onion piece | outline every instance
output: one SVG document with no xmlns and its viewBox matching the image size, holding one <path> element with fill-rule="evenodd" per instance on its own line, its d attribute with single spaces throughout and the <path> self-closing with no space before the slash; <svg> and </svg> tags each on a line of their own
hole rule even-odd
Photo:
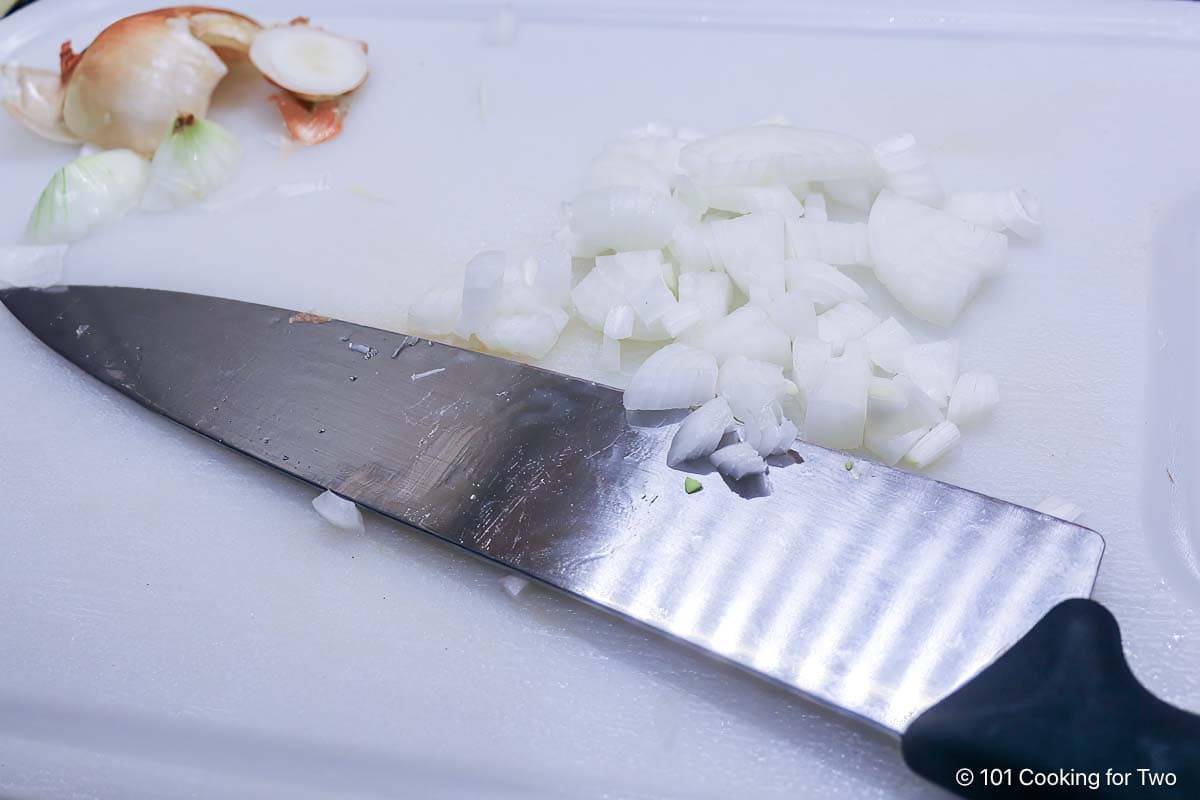
<svg viewBox="0 0 1200 800">
<path fill-rule="evenodd" d="M 969 224 L 945 212 L 922 205 L 884 189 L 872 207 L 868 224 L 870 244 L 876 275 L 893 296 L 908 310 L 922 319 L 944 326 L 954 321 L 974 294 L 982 277 L 1002 269 L 1007 256 L 1007 239 L 1002 235 Z"/>
<path fill-rule="evenodd" d="M 907 393 L 904 388 L 888 378 L 872 377 L 870 381 L 868 393 L 868 408 L 869 414 L 874 415 L 878 414 L 887 415 L 897 414 L 905 410 L 909 402 Z M 868 427 L 872 424 L 869 416 Z"/>
<path fill-rule="evenodd" d="M 828 360 L 815 387 L 808 398 L 804 429 L 804 439 L 815 444 L 833 449 L 852 450 L 862 445 L 866 420 L 871 371 L 866 346 L 857 341 L 847 343 L 844 354 Z"/>
<path fill-rule="evenodd" d="M 803 216 L 807 221 L 814 222 L 823 222 L 828 221 L 828 214 L 824 195 L 816 192 L 812 192 L 804 195 L 803 206 Z M 788 216 L 800 216 L 795 213 Z"/>
<path fill-rule="evenodd" d="M 671 240 L 674 229 L 688 218 L 688 208 L 669 195 L 626 187 L 611 187 L 591 190 L 577 196 L 567 206 L 568 225 L 579 249 L 573 254 L 580 257 L 590 257 L 608 250 L 631 251 L 661 248 Z"/>
<path fill-rule="evenodd" d="M 875 170 L 874 158 L 869 148 L 857 140 L 843 134 L 797 128 L 783 125 L 765 124 L 731 130 L 694 142 L 684 147 L 678 159 L 684 172 L 704 184 L 742 184 L 751 185 L 865 177 Z"/>
<path fill-rule="evenodd" d="M 943 408 L 946 407 L 959 375 L 959 361 L 960 347 L 957 339 L 948 339 L 917 345 L 908 349 L 900 356 L 901 366 L 900 373 L 911 380 Z"/>
<path fill-rule="evenodd" d="M 860 339 L 865 334 L 878 326 L 880 319 L 868 307 L 861 303 L 851 301 L 841 303 L 818 316 L 816 320 L 818 336 L 821 340 L 830 343 L 834 356 L 840 355 L 849 340 Z"/>
<path fill-rule="evenodd" d="M 717 362 L 711 354 L 676 342 L 656 351 L 634 373 L 624 394 L 624 405 L 627 410 L 665 410 L 698 406 L 715 397 L 718 372 Z"/>
<path fill-rule="evenodd" d="M 947 420 L 938 424 L 921 437 L 904 456 L 904 461 L 919 469 L 927 467 L 945 455 L 957 445 L 961 438 L 961 434 L 954 422 Z"/>
<path fill-rule="evenodd" d="M 498 581 L 506 593 L 515 598 L 519 596 L 530 584 L 529 580 L 514 574 L 509 574 L 502 577 Z"/>
<path fill-rule="evenodd" d="M 928 158 L 911 133 L 906 133 L 888 139 L 875 146 L 874 150 L 877 163 L 884 174 L 888 187 L 897 194 L 931 206 L 940 206 L 946 197 Z"/>
<path fill-rule="evenodd" d="M 832 349 L 829 343 L 813 339 L 798 339 L 792 342 L 791 379 L 798 389 L 802 402 L 806 405 L 812 392 L 820 380 L 826 365 L 832 356 Z"/>
<path fill-rule="evenodd" d="M 685 272 L 678 276 L 678 299 L 681 304 L 694 304 L 700 311 L 700 322 L 710 322 L 722 318 L 728 314 L 732 299 L 731 282 L 726 274 L 718 272 Z"/>
<path fill-rule="evenodd" d="M 1070 500 L 1059 496 L 1049 496 L 1035 506 L 1034 510 L 1063 520 L 1067 522 L 1076 522 L 1084 513 L 1083 508 Z"/>
<path fill-rule="evenodd" d="M 332 525 L 340 529 L 362 532 L 364 528 L 362 513 L 356 504 L 337 495 L 330 491 L 326 491 L 312 500 L 312 506 L 320 516 Z"/>
<path fill-rule="evenodd" d="M 856 222 L 811 221 L 804 219 L 787 219 L 787 239 L 789 256 L 795 259 L 812 259 L 834 265 L 871 265 L 872 259 L 867 224 Z"/>
<path fill-rule="evenodd" d="M 277 108 L 292 140 L 306 146 L 313 146 L 331 140 L 343 131 L 346 109 L 340 100 L 329 100 L 313 104 L 302 100 L 286 92 L 271 95 L 269 99 Z"/>
<path fill-rule="evenodd" d="M 929 432 L 930 428 L 918 428 L 904 433 L 892 435 L 882 434 L 872 428 L 869 421 L 864 434 L 863 446 L 883 463 L 889 466 L 894 466 Z"/>
<path fill-rule="evenodd" d="M 300 18 L 292 23 L 263 29 L 254 38 L 249 49 L 249 59 L 268 81 L 302 100 L 315 103 L 336 98 L 354 91 L 364 83 L 369 73 L 366 44 L 307 25 L 307 20 Z"/>
<path fill-rule="evenodd" d="M 0 66 L 0 104 L 16 120 L 40 136 L 52 141 L 66 143 L 77 143 L 81 140 L 66 127 L 63 117 L 63 105 L 65 97 L 65 86 L 59 74 L 52 71 L 23 67 L 14 62 Z"/>
<path fill-rule="evenodd" d="M 994 376 L 988 373 L 972 371 L 959 376 L 950 397 L 947 417 L 961 428 L 977 423 L 988 416 L 999 402 L 998 384 Z"/>
<path fill-rule="evenodd" d="M 141 208 L 149 210 L 168 210 L 203 199 L 228 181 L 235 171 L 240 157 L 240 146 L 232 134 L 215 122 L 198 119 L 190 114 L 181 114 L 175 121 L 172 131 L 158 147 L 151 162 L 148 184 L 141 201 Z"/>
<path fill-rule="evenodd" d="M 524 262 L 524 278 L 527 285 L 545 302 L 553 306 L 560 307 L 568 303 L 570 299 L 573 266 L 571 257 L 561 242 L 552 239 L 538 245 L 533 252 Z"/>
<path fill-rule="evenodd" d="M 756 306 L 743 306 L 720 320 L 693 326 L 681 335 L 680 341 L 713 354 L 722 363 L 730 357 L 742 355 L 750 359 L 775 363 L 782 366 L 790 363 L 790 341 L 787 334 L 771 322 L 765 310 Z"/>
<path fill-rule="evenodd" d="M 64 261 L 68 245 L 59 243 L 58 245 L 17 245 L 0 247 L 0 288 L 45 288 L 60 283 L 63 275 Z"/>
<path fill-rule="evenodd" d="M 667 464 L 674 467 L 683 462 L 709 456 L 718 446 L 727 429 L 733 424 L 733 414 L 726 400 L 721 397 L 715 397 L 702 405 L 685 418 L 673 437 L 667 456 Z"/>
<path fill-rule="evenodd" d="M 816 306 L 818 312 L 823 312 L 842 302 L 850 301 L 865 303 L 868 299 L 868 295 L 860 285 L 831 265 L 811 259 L 788 260 L 784 263 L 785 281 L 788 291 L 800 294 L 810 298 Z"/>
<path fill-rule="evenodd" d="M 724 186 L 706 186 L 701 190 L 705 203 L 708 208 L 740 214 L 761 213 L 775 213 L 787 217 L 797 217 L 805 214 L 805 208 L 790 190 L 782 186 Z"/>
<path fill-rule="evenodd" d="M 681 273 L 705 271 L 722 268 L 723 263 L 717 251 L 711 227 L 708 223 L 688 222 L 676 228 L 667 246 L 667 250 L 680 266 Z"/>
<path fill-rule="evenodd" d="M 535 359 L 545 358 L 556 342 L 562 329 L 552 314 L 545 311 L 529 313 L 509 314 L 495 317 L 473 333 L 488 350 Z"/>
<path fill-rule="evenodd" d="M 603 328 L 603 333 L 605 337 L 615 340 L 629 339 L 633 333 L 635 318 L 634 310 L 626 305 L 611 308 L 606 316 Z"/>
<path fill-rule="evenodd" d="M 1017 188 L 995 192 L 969 192 L 953 194 L 948 197 L 945 204 L 946 212 L 975 225 L 997 232 L 1009 231 L 1023 238 L 1035 238 L 1041 230 L 1040 208 L 1035 199 L 1024 189 Z"/>
<path fill-rule="evenodd" d="M 868 347 L 872 361 L 881 370 L 895 374 L 902 370 L 903 355 L 907 350 L 915 345 L 915 339 L 894 317 L 890 317 L 862 336 Z"/>
<path fill-rule="evenodd" d="M 171 130 L 173 120 L 182 113 L 206 117 L 212 91 L 229 70 L 218 54 L 196 34 L 207 36 L 226 53 L 234 52 L 259 24 L 233 12 L 195 7 L 163 8 L 127 17 L 105 28 L 81 54 L 76 55 L 65 42 L 61 56 L 62 76 L 66 89 L 63 106 L 64 125 L 79 139 L 107 148 L 127 148 L 145 154 L 152 153 Z"/>
<path fill-rule="evenodd" d="M 113 222 L 137 207 L 148 180 L 150 168 L 146 161 L 130 150 L 112 150 L 77 159 L 58 170 L 42 193 L 31 215 L 26 228 L 26 239 L 35 244 L 76 241 L 101 226 Z"/>
<path fill-rule="evenodd" d="M 709 457 L 710 462 L 715 466 L 719 473 L 732 480 L 736 481 L 748 476 L 763 474 L 767 471 L 767 464 L 755 449 L 743 441 L 716 450 Z"/>
<path fill-rule="evenodd" d="M 817 338 L 818 328 L 817 318 L 812 300 L 799 292 L 785 292 L 769 303 L 766 308 L 772 322 L 794 340 Z"/>
<path fill-rule="evenodd" d="M 417 299 L 409 308 L 406 328 L 408 332 L 424 334 L 430 336 L 443 336 L 453 333 L 461 315 L 462 301 L 462 286 L 447 285 L 432 289 Z"/>
<path fill-rule="evenodd" d="M 492 250 L 481 252 L 472 257 L 465 267 L 460 313 L 454 332 L 466 339 L 487 327 L 495 316 L 500 303 L 505 274 L 508 264 L 507 255 L 501 251 Z"/>
<path fill-rule="evenodd" d="M 822 181 L 818 188 L 834 202 L 844 207 L 860 211 L 868 211 L 874 201 L 881 187 L 881 176 L 874 173 L 868 178 L 849 180 L 832 180 Z"/>
<path fill-rule="evenodd" d="M 736 219 L 715 221 L 708 224 L 719 260 L 717 266 L 724 269 L 735 285 L 748 295 L 753 285 L 763 286 L 773 297 L 783 293 L 785 287 L 784 264 L 786 244 L 784 218 L 776 213 L 747 214 Z"/>
<path fill-rule="evenodd" d="M 596 330 L 602 330 L 610 309 L 619 306 L 628 306 L 635 310 L 635 323 L 631 339 L 650 341 L 670 338 L 660 321 L 662 314 L 674 307 L 675 299 L 663 282 L 661 267 L 661 253 L 649 250 L 647 254 L 633 252 L 597 257 L 595 266 L 571 292 L 571 299 L 581 319 Z M 653 255 L 656 263 L 648 263 L 648 255 Z"/>
<path fill-rule="evenodd" d="M 675 338 L 704 319 L 704 313 L 700 307 L 694 303 L 686 301 L 679 301 L 672 308 L 662 315 L 661 320 L 662 325 L 668 336 Z"/>
</svg>

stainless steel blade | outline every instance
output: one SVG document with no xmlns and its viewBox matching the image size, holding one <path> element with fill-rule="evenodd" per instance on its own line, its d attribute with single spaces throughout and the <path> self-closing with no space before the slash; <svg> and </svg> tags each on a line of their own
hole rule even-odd
<svg viewBox="0 0 1200 800">
<path fill-rule="evenodd" d="M 1048 516 L 904 472 L 862 462 L 848 471 L 846 455 L 803 444 L 761 483 L 732 487 L 710 474 L 699 494 L 684 494 L 682 473 L 665 466 L 665 453 L 675 426 L 641 427 L 628 422 L 619 391 L 517 363 L 339 321 L 303 322 L 287 310 L 201 296 L 124 288 L 74 287 L 52 291 L 18 290 L 0 294 L 8 308 L 43 341 L 90 374 L 157 412 L 269 465 L 338 494 L 896 732 L 990 662 L 1063 598 L 1089 596 L 1104 546 L 1098 534 Z"/>
</svg>

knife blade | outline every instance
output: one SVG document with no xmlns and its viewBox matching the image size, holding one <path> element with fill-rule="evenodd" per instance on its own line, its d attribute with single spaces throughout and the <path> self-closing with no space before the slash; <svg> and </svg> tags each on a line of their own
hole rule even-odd
<svg viewBox="0 0 1200 800">
<path fill-rule="evenodd" d="M 1066 600 L 1089 597 L 1102 555 L 1103 539 L 1086 528 L 941 482 L 855 459 L 802 442 L 762 480 L 733 484 L 708 476 L 703 493 L 684 493 L 683 474 L 664 461 L 674 427 L 629 418 L 616 389 L 428 340 L 272 307 L 197 295 L 129 288 L 75 286 L 0 292 L 0 300 L 40 339 L 76 366 L 144 406 L 254 459 L 764 677 L 895 734 L 968 682 Z"/>
</svg>

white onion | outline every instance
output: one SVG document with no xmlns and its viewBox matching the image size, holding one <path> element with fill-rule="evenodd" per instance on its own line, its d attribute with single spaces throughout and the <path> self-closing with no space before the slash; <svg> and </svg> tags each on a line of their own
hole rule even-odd
<svg viewBox="0 0 1200 800">
<path fill-rule="evenodd" d="M 879 324 L 879 317 L 861 302 L 842 302 L 817 317 L 818 338 L 831 344 L 834 355 L 840 355 L 849 340 L 859 339 Z"/>
<path fill-rule="evenodd" d="M 621 340 L 605 335 L 602 339 L 601 357 L 600 364 L 602 370 L 615 373 L 621 371 Z"/>
<path fill-rule="evenodd" d="M 903 354 L 916 344 L 914 338 L 894 317 L 890 317 L 862 336 L 869 349 L 872 361 L 882 370 L 894 374 L 901 371 Z"/>
<path fill-rule="evenodd" d="M 514 574 L 509 574 L 500 578 L 499 582 L 502 588 L 512 597 L 518 597 L 529 585 L 529 580 Z"/>
<path fill-rule="evenodd" d="M 662 269 L 664 261 L 662 251 L 657 249 L 619 252 L 596 257 L 595 262 L 596 266 L 607 269 L 620 269 L 630 281 L 640 284 L 662 276 Z"/>
<path fill-rule="evenodd" d="M 783 186 L 725 186 L 706 186 L 701 190 L 705 203 L 708 208 L 740 214 L 759 213 L 776 213 L 785 217 L 802 216 L 806 209 L 791 191 Z"/>
<path fill-rule="evenodd" d="M 997 232 L 1009 231 L 1023 238 L 1032 238 L 1037 236 L 1041 229 L 1040 208 L 1035 199 L 1026 190 L 1020 188 L 994 192 L 969 192 L 952 194 L 947 199 L 944 207 L 946 212 L 975 225 Z"/>
<path fill-rule="evenodd" d="M 1075 522 L 1083 515 L 1084 511 L 1082 507 L 1067 499 L 1059 496 L 1050 496 L 1043 500 L 1034 507 L 1035 510 L 1048 515 L 1053 516 L 1068 522 Z"/>
<path fill-rule="evenodd" d="M 817 318 L 812 300 L 799 292 L 785 292 L 770 302 L 766 308 L 772 322 L 794 340 L 816 338 L 818 330 Z"/>
<path fill-rule="evenodd" d="M 45 288 L 60 283 L 63 275 L 64 261 L 68 245 L 20 245 L 0 247 L 0 288 L 18 287 Z"/>
<path fill-rule="evenodd" d="M 716 268 L 722 268 L 723 263 L 718 255 L 710 224 L 695 221 L 678 226 L 666 248 L 679 265 L 682 275 L 691 272 L 701 272 Z"/>
<path fill-rule="evenodd" d="M 348 94 L 361 86 L 367 78 L 369 70 L 365 47 L 362 43 L 304 24 L 293 23 L 275 26 L 259 31 L 250 46 L 249 57 L 254 66 L 272 83 L 309 102 L 320 102 Z"/>
<path fill-rule="evenodd" d="M 636 290 L 627 295 L 631 299 L 633 308 L 638 319 L 646 326 L 651 326 L 660 321 L 665 314 L 675 308 L 677 304 L 675 296 L 662 280 L 661 272 Z"/>
<path fill-rule="evenodd" d="M 676 227 L 686 220 L 689 214 L 687 207 L 668 195 L 627 187 L 612 187 L 591 190 L 578 195 L 567 207 L 568 225 L 580 249 L 573 255 L 585 257 L 594 256 L 607 250 L 631 251 L 661 248 L 669 242 Z"/>
<path fill-rule="evenodd" d="M 763 286 L 774 296 L 784 292 L 785 281 L 783 264 L 786 244 L 784 218 L 776 213 L 747 214 L 735 219 L 714 221 L 707 224 L 711 231 L 717 255 L 720 260 L 717 266 L 723 268 L 736 286 L 748 295 L 751 285 Z"/>
<path fill-rule="evenodd" d="M 791 383 L 784 378 L 782 367 L 778 364 L 750 359 L 743 356 L 732 356 L 720 366 L 716 392 L 727 401 L 735 417 L 743 421 L 767 405 L 780 402 L 791 388 Z"/>
<path fill-rule="evenodd" d="M 828 221 L 828 216 L 825 197 L 822 194 L 815 192 L 804 195 L 803 206 L 803 216 L 807 221 L 814 222 L 823 222 Z M 800 214 L 789 214 L 785 216 L 801 216 Z"/>
<path fill-rule="evenodd" d="M 150 166 L 149 181 L 141 201 L 141 208 L 149 210 L 168 210 L 203 199 L 230 180 L 237 168 L 241 153 L 240 145 L 234 136 L 215 122 L 199 119 L 187 114 L 177 118 L 170 133 L 156 149 Z"/>
<path fill-rule="evenodd" d="M 812 221 L 801 219 L 787 219 L 787 240 L 790 257 L 796 259 L 811 259 L 836 265 L 871 265 L 872 259 L 867 224 L 856 222 Z"/>
<path fill-rule="evenodd" d="M 767 124 L 730 130 L 689 144 L 680 153 L 679 162 L 684 172 L 706 184 L 740 184 L 757 185 L 815 180 L 858 178 L 868 176 L 875 168 L 873 155 L 866 145 L 844 134 Z"/>
<path fill-rule="evenodd" d="M 788 260 L 784 263 L 785 281 L 787 290 L 811 298 L 820 313 L 840 303 L 850 301 L 865 303 L 869 298 L 861 286 L 831 265 L 811 259 Z"/>
<path fill-rule="evenodd" d="M 798 433 L 797 426 L 785 416 L 780 403 L 774 403 L 760 409 L 754 414 L 743 420 L 742 433 L 744 442 L 754 448 L 759 455 L 765 457 L 782 453 L 789 449 L 796 440 Z"/>
<path fill-rule="evenodd" d="M 919 469 L 927 467 L 945 455 L 957 445 L 961 438 L 961 434 L 956 424 L 948 420 L 938 424 L 921 437 L 903 457 L 906 462 Z"/>
<path fill-rule="evenodd" d="M 884 189 L 872 207 L 868 225 L 871 251 L 876 274 L 884 285 L 903 306 L 918 317 L 940 325 L 947 325 L 954 321 L 974 294 L 983 275 L 993 273 L 1002 268 L 1007 256 L 1007 239 L 1002 235 L 969 224 L 947 213 L 920 204 Z"/>
<path fill-rule="evenodd" d="M 806 441 L 832 449 L 849 450 L 861 447 L 866 421 L 871 370 L 866 348 L 860 341 L 847 342 L 844 355 L 829 359 L 807 401 L 804 431 Z"/>
<path fill-rule="evenodd" d="M 97 228 L 120 218 L 137 206 L 147 183 L 150 168 L 145 160 L 129 150 L 112 150 L 77 159 L 58 170 L 42 193 L 28 221 L 26 237 L 31 243 L 44 244 L 79 240 Z"/>
<path fill-rule="evenodd" d="M 544 312 L 510 314 L 494 317 L 485 325 L 473 333 L 489 350 L 537 359 L 545 357 L 557 341 L 561 328 L 552 314 Z"/>
<path fill-rule="evenodd" d="M 912 134 L 906 133 L 888 139 L 875 146 L 874 150 L 877 163 L 884 174 L 888 187 L 897 194 L 931 206 L 939 206 L 945 198 L 941 185 L 927 156 Z"/>
<path fill-rule="evenodd" d="M 908 405 L 908 396 L 904 388 L 888 378 L 872 377 L 870 381 L 868 393 L 868 413 L 873 416 L 877 414 L 891 415 L 904 411 Z M 868 428 L 871 423 L 871 416 L 868 420 Z"/>
<path fill-rule="evenodd" d="M 751 475 L 764 474 L 767 470 L 766 463 L 756 450 L 744 442 L 739 442 L 716 450 L 709 457 L 710 462 L 715 466 L 719 473 L 735 481 Z"/>
<path fill-rule="evenodd" d="M 630 339 L 651 341 L 670 338 L 657 318 L 649 325 L 636 315 L 638 306 L 654 299 L 655 293 L 664 304 L 670 292 L 663 286 L 661 270 L 654 268 L 647 270 L 642 258 L 621 259 L 615 256 L 597 258 L 597 264 L 571 292 L 571 299 L 579 317 L 595 330 L 602 331 L 609 312 L 613 307 L 626 306 L 636 310 L 634 329 Z M 654 316 L 645 306 L 642 313 Z"/>
<path fill-rule="evenodd" d="M 792 343 L 791 364 L 791 379 L 798 388 L 802 400 L 806 403 L 821 377 L 828 362 L 832 356 L 832 350 L 829 343 L 813 339 L 797 339 Z"/>
<path fill-rule="evenodd" d="M 572 280 L 572 258 L 560 241 L 552 239 L 538 245 L 534 251 L 526 260 L 526 282 L 545 302 L 555 306 L 562 306 L 569 302 Z"/>
<path fill-rule="evenodd" d="M 900 356 L 901 368 L 899 372 L 911 380 L 942 407 L 946 407 L 959 375 L 959 361 L 960 347 L 957 339 L 948 339 L 912 346 Z"/>
<path fill-rule="evenodd" d="M 689 328 L 701 322 L 704 318 L 704 313 L 700 307 L 694 303 L 681 300 L 661 316 L 661 323 L 668 336 L 676 338 Z"/>
<path fill-rule="evenodd" d="M 675 343 L 662 348 L 646 359 L 632 377 L 624 394 L 624 403 L 627 410 L 665 410 L 698 406 L 715 397 L 718 372 L 717 362 L 711 354 L 683 344 Z"/>
<path fill-rule="evenodd" d="M 731 282 L 726 274 L 718 272 L 684 272 L 678 276 L 678 299 L 681 304 L 692 304 L 700 309 L 700 322 L 708 322 L 720 319 L 728 314 L 732 299 Z"/>
<path fill-rule="evenodd" d="M 771 322 L 765 310 L 756 306 L 745 306 L 734 311 L 722 319 L 693 326 L 682 334 L 680 340 L 715 355 L 718 361 L 723 362 L 734 355 L 742 355 L 754 360 L 767 361 L 786 366 L 790 360 L 790 341 L 788 335 Z"/>
<path fill-rule="evenodd" d="M 623 305 L 611 308 L 606 317 L 603 328 L 603 333 L 605 337 L 615 340 L 629 339 L 633 333 L 635 318 L 635 313 L 630 306 Z"/>
<path fill-rule="evenodd" d="M 717 448 L 726 431 L 733 423 L 733 415 L 725 398 L 717 397 L 706 402 L 686 417 L 673 437 L 667 456 L 667 463 L 673 467 L 685 461 L 709 456 Z"/>
<path fill-rule="evenodd" d="M 505 252 L 494 250 L 477 253 L 467 264 L 464 273 L 460 316 L 456 325 L 456 333 L 465 339 L 487 327 L 495 316 L 500 303 L 508 259 Z"/>
<path fill-rule="evenodd" d="M 827 195 L 830 200 L 844 207 L 860 211 L 867 211 L 874 201 L 881 187 L 881 176 L 873 173 L 870 177 L 865 179 L 837 180 L 822 181 L 819 187 L 823 193 Z"/>
<path fill-rule="evenodd" d="M 312 500 L 312 506 L 320 516 L 332 525 L 340 529 L 363 532 L 364 528 L 363 518 L 361 512 L 356 504 L 337 495 L 330 491 L 326 491 Z"/>
<path fill-rule="evenodd" d="M 652 161 L 646 158 L 625 153 L 609 152 L 603 154 L 592 162 L 586 182 L 591 188 L 625 187 L 645 190 L 657 194 L 670 194 L 672 190 L 672 175 L 663 171 Z"/>
<path fill-rule="evenodd" d="M 408 333 L 423 334 L 430 336 L 443 336 L 453 333 L 459 320 L 462 306 L 461 286 L 447 285 L 433 288 L 418 298 L 409 308 L 406 328 Z"/>
<path fill-rule="evenodd" d="M 863 446 L 874 455 L 883 463 L 889 466 L 893 466 L 900 462 L 916 443 L 922 439 L 930 428 L 918 428 L 904 433 L 892 435 L 884 434 L 874 430 L 868 422 L 864 435 Z"/>
<path fill-rule="evenodd" d="M 994 376 L 985 372 L 970 371 L 959 376 L 950 397 L 947 417 L 961 428 L 977 423 L 988 416 L 999 402 L 998 384 Z"/>
</svg>

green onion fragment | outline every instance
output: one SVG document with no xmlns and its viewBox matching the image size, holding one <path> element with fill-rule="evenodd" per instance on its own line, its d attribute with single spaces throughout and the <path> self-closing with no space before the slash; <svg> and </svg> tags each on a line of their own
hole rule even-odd
<svg viewBox="0 0 1200 800">
<path fill-rule="evenodd" d="M 703 486 L 700 481 L 692 477 L 686 477 L 684 481 L 684 489 L 687 494 L 693 494 L 702 490 Z"/>
<path fill-rule="evenodd" d="M 852 471 L 855 465 L 853 461 L 847 460 L 844 465 L 846 471 Z"/>
</svg>

